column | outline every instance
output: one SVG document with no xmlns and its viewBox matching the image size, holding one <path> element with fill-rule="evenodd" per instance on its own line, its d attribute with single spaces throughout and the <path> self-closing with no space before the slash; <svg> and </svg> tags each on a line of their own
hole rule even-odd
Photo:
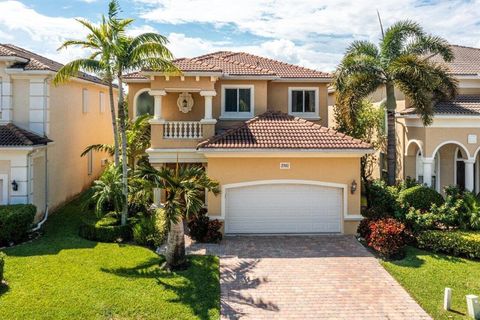
<svg viewBox="0 0 480 320">
<path fill-rule="evenodd" d="M 473 191 L 474 189 L 474 169 L 475 159 L 467 159 L 469 160 L 464 160 L 465 166 L 465 189 L 469 191 Z"/>
<path fill-rule="evenodd" d="M 423 181 L 426 186 L 431 187 L 432 187 L 432 167 L 434 158 L 422 158 L 423 166 Z"/>
<path fill-rule="evenodd" d="M 0 121 L 10 122 L 12 119 L 12 111 L 13 107 L 12 96 L 12 86 L 10 77 L 7 75 L 3 75 L 0 82 L 0 112 L 1 116 Z"/>
<path fill-rule="evenodd" d="M 204 97 L 205 101 L 204 119 L 202 119 L 202 122 L 208 122 L 215 121 L 212 115 L 212 111 L 213 107 L 212 102 L 213 97 L 216 96 L 216 91 L 200 91 L 200 95 Z"/>
<path fill-rule="evenodd" d="M 162 118 L 162 97 L 167 94 L 165 90 L 150 90 L 149 93 L 150 95 L 154 96 L 154 120 L 161 120 Z"/>
</svg>

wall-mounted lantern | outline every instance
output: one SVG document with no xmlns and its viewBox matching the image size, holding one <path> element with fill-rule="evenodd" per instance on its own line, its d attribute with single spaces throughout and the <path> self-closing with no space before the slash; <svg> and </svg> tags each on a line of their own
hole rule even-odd
<svg viewBox="0 0 480 320">
<path fill-rule="evenodd" d="M 356 192 L 357 188 L 357 184 L 355 180 L 353 180 L 351 184 L 351 190 L 350 188 L 351 194 L 354 194 Z"/>
<path fill-rule="evenodd" d="M 14 191 L 18 191 L 18 184 L 14 179 L 11 184 L 12 186 L 12 190 Z"/>
</svg>

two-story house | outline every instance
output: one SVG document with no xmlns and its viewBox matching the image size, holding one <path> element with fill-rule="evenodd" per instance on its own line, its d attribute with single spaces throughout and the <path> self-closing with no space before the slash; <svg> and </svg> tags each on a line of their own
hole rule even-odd
<svg viewBox="0 0 480 320">
<path fill-rule="evenodd" d="M 189 59 L 178 59 L 173 62 L 182 72 L 176 75 L 146 70 L 126 75 L 125 79 L 129 86 L 129 113 L 132 118 L 147 113 L 153 115 L 151 145 L 148 151 L 150 163 L 156 167 L 172 165 L 177 162 L 203 164 L 210 177 L 221 183 L 221 196 L 207 195 L 209 217 L 223 219 L 226 233 L 354 233 L 360 218 L 360 157 L 371 151 L 370 146 L 326 127 L 328 119 L 327 86 L 331 79 L 329 74 L 245 53 L 216 52 Z"/>
<path fill-rule="evenodd" d="M 53 86 L 51 81 L 55 74 L 63 65 L 26 50 L 12 45 L 0 44 L 0 204 L 34 203 L 38 210 L 37 221 L 47 209 L 56 207 L 88 186 L 99 173 L 107 155 L 92 153 L 83 158 L 79 156 L 87 145 L 97 143 L 111 143 L 112 139 L 111 118 L 108 101 L 108 88 L 98 78 L 82 73 L 64 85 Z"/>
</svg>

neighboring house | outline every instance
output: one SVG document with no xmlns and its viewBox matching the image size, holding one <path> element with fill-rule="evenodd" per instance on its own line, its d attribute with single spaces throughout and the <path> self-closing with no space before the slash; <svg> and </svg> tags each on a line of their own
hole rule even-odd
<svg viewBox="0 0 480 320">
<path fill-rule="evenodd" d="M 144 71 L 127 75 L 125 79 L 129 86 L 129 111 L 131 118 L 147 113 L 153 114 L 151 147 L 147 150 L 151 164 L 157 167 L 178 163 L 198 163 L 205 167 L 210 177 L 220 182 L 222 193 L 218 196 L 208 195 L 207 205 L 210 217 L 225 220 L 225 233 L 354 233 L 360 218 L 360 157 L 372 151 L 369 145 L 334 131 L 326 127 L 328 119 L 327 86 L 331 80 L 330 74 L 308 69 L 245 53 L 217 52 L 190 59 L 180 59 L 173 61 L 183 74 L 175 76 L 152 71 Z"/>
<path fill-rule="evenodd" d="M 84 157 L 79 157 L 86 146 L 96 143 L 111 143 L 112 139 L 111 118 L 108 101 L 108 87 L 103 84 L 101 80 L 83 73 L 65 84 L 57 86 L 52 86 L 51 81 L 55 74 L 63 65 L 13 45 L 0 44 L 0 204 L 34 203 L 38 210 L 37 220 L 41 218 L 44 212 L 61 204 L 87 187 L 100 172 L 105 155 L 92 153 Z"/>
</svg>

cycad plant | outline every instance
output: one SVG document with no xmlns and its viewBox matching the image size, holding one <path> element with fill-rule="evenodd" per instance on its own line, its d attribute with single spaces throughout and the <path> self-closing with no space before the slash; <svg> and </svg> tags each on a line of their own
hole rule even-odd
<svg viewBox="0 0 480 320">
<path fill-rule="evenodd" d="M 220 191 L 218 182 L 213 180 L 208 177 L 205 171 L 201 166 L 189 165 L 185 165 L 181 166 L 177 164 L 175 169 L 164 167 L 158 170 L 150 166 L 145 166 L 138 170 L 138 174 L 144 179 L 152 182 L 154 186 L 164 189 L 166 194 L 166 198 L 164 204 L 164 213 L 169 225 L 165 268 L 172 270 L 185 267 L 187 262 L 185 254 L 184 228 L 183 221 L 198 213 L 204 204 L 204 195 L 205 191 L 218 195 Z"/>
<path fill-rule="evenodd" d="M 352 118 L 356 116 L 356 108 L 362 99 L 380 89 L 385 91 L 386 97 L 386 109 L 388 117 L 387 136 L 388 181 L 391 186 L 395 183 L 396 169 L 396 153 L 395 118 L 396 106 L 395 88 L 404 93 L 411 105 L 422 118 L 424 125 L 431 124 L 433 113 L 433 106 L 437 100 L 452 99 L 456 94 L 457 82 L 448 72 L 444 65 L 434 63 L 429 58 L 435 55 L 439 55 L 447 62 L 454 58 L 451 48 L 445 39 L 427 34 L 419 24 L 408 20 L 395 23 L 384 32 L 382 26 L 382 37 L 378 45 L 367 41 L 354 41 L 348 48 L 342 60 L 335 73 L 334 83 L 337 94 L 337 100 L 336 107 L 345 114 L 345 118 Z"/>
</svg>

